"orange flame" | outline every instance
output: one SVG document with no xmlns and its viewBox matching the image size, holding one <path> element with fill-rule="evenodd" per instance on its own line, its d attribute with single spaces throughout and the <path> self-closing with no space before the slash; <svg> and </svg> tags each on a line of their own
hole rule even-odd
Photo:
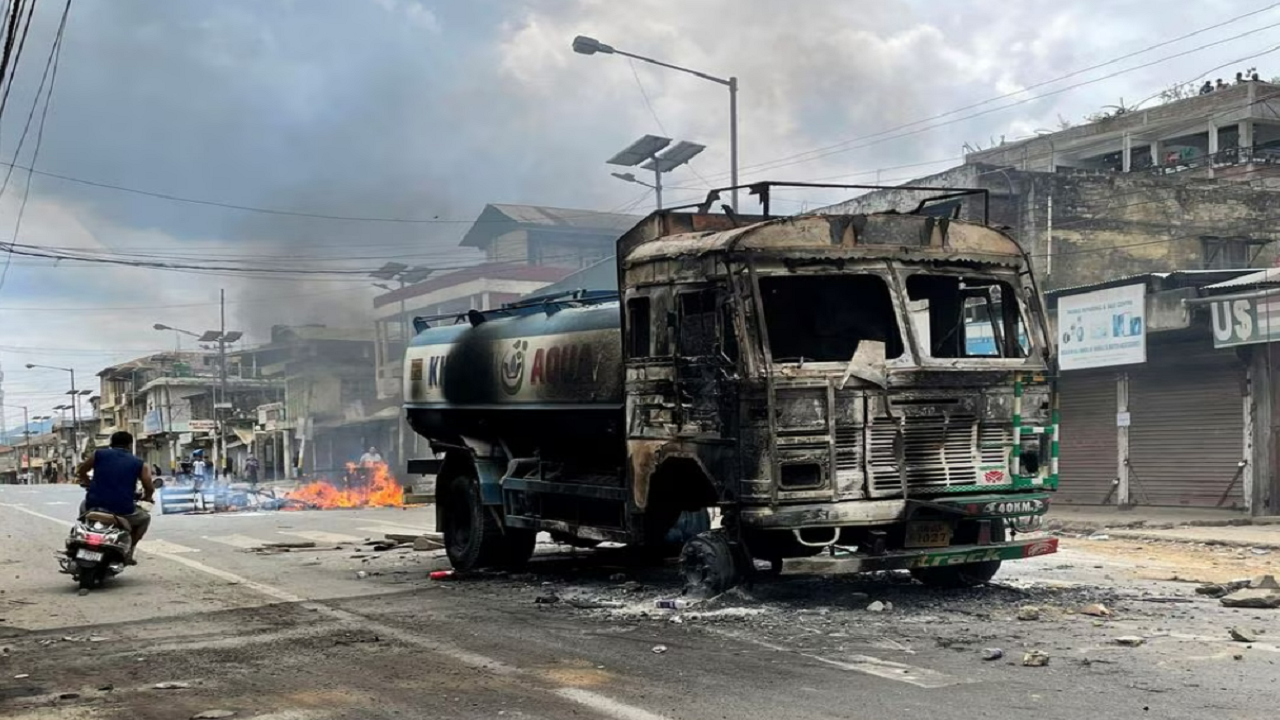
<svg viewBox="0 0 1280 720">
<path fill-rule="evenodd" d="M 368 479 L 347 489 L 341 489 L 328 480 L 318 480 L 288 493 L 287 498 L 302 507 L 323 509 L 369 507 L 400 507 L 404 505 L 403 490 L 391 473 L 386 462 L 377 462 L 363 469 Z M 348 476 L 357 477 L 361 469 L 355 463 L 347 463 Z"/>
</svg>

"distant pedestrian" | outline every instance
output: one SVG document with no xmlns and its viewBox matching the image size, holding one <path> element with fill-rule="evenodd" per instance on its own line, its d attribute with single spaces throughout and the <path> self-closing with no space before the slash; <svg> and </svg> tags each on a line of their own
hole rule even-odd
<svg viewBox="0 0 1280 720">
<path fill-rule="evenodd" d="M 1227 88 L 1229 86 L 1220 78 L 1216 80 L 1215 89 L 1220 90 Z"/>
<path fill-rule="evenodd" d="M 1244 72 L 1236 72 L 1235 84 L 1243 84 L 1245 81 Z"/>
<path fill-rule="evenodd" d="M 1199 95 L 1204 95 L 1212 93 L 1214 89 L 1213 85 L 1211 81 L 1206 80 L 1199 90 Z"/>
<path fill-rule="evenodd" d="M 360 457 L 359 462 L 360 465 L 367 468 L 383 462 L 383 459 L 376 447 L 370 446 L 367 451 Z"/>
<path fill-rule="evenodd" d="M 193 482 L 194 489 L 198 490 L 203 487 L 207 471 L 207 464 L 202 457 L 197 456 L 192 462 Z"/>
<path fill-rule="evenodd" d="M 246 478 L 249 483 L 255 487 L 258 482 L 259 462 L 255 455 L 251 453 L 246 458 L 244 466 Z"/>
</svg>

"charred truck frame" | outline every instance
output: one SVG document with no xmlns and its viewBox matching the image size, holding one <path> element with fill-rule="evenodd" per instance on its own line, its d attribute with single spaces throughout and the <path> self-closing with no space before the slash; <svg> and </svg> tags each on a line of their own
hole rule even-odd
<svg viewBox="0 0 1280 720">
<path fill-rule="evenodd" d="M 707 592 L 723 591 L 766 560 L 772 569 L 909 569 L 921 582 L 941 586 L 967 586 L 989 581 L 1003 561 L 1054 553 L 1057 539 L 1019 536 L 1036 529 L 1057 481 L 1058 416 L 1053 360 L 1043 303 L 1027 255 L 1010 236 L 985 224 L 954 219 L 960 200 L 986 200 L 985 190 L 945 189 L 910 213 L 773 217 L 768 212 L 771 183 L 748 186 L 764 205 L 763 216 L 710 213 L 717 191 L 702 205 L 655 212 L 618 240 L 619 293 L 579 292 L 530 300 L 497 310 L 415 320 L 418 333 L 406 356 L 406 409 L 412 429 L 430 440 L 437 459 L 410 462 L 410 471 L 437 475 L 438 521 L 455 568 L 518 565 L 529 558 L 538 530 L 579 546 L 611 541 L 660 547 L 682 513 L 719 508 L 722 525 L 685 542 L 681 557 L 687 582 Z"/>
</svg>

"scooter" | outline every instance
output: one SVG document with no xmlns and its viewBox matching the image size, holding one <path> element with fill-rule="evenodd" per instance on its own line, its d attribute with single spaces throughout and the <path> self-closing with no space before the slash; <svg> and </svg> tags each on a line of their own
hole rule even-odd
<svg viewBox="0 0 1280 720">
<path fill-rule="evenodd" d="M 65 552 L 59 556 L 61 572 L 69 574 L 77 581 L 82 592 L 101 586 L 107 578 L 123 572 L 132 549 L 131 528 L 126 518 L 99 509 L 88 508 L 72 527 L 66 542 Z M 138 505 L 150 513 L 153 509 L 152 504 L 142 501 L 139 494 Z"/>
</svg>

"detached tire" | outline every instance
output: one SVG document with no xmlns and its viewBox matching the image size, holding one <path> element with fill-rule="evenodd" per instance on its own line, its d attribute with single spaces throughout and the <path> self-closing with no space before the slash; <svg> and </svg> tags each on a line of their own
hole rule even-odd
<svg viewBox="0 0 1280 720">
<path fill-rule="evenodd" d="M 680 564 L 686 592 L 696 597 L 714 597 L 741 583 L 742 575 L 733 547 L 724 531 L 713 530 L 699 534 L 685 544 L 680 556 Z"/>
<path fill-rule="evenodd" d="M 963 565 L 911 569 L 911 574 L 914 579 L 929 587 L 941 589 L 963 589 L 976 587 L 988 583 L 997 573 L 1001 566 L 1000 559 Z"/>
<path fill-rule="evenodd" d="M 486 567 L 508 567 L 522 565 L 532 554 L 536 533 L 521 529 L 504 529 L 481 499 L 478 479 L 470 475 L 455 475 L 446 482 L 447 497 L 443 522 L 443 533 L 446 552 L 453 568 L 460 571 L 468 571 Z"/>
</svg>

